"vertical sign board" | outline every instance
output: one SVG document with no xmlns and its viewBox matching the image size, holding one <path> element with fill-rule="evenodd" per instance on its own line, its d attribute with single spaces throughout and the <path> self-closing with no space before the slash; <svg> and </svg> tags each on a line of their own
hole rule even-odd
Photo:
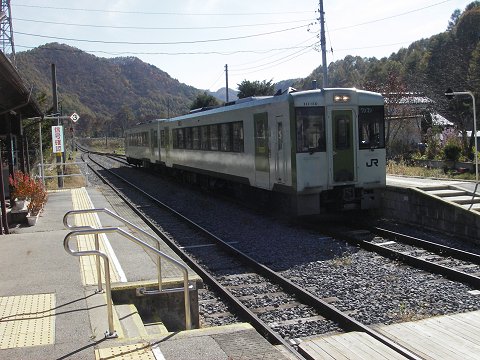
<svg viewBox="0 0 480 360">
<path fill-rule="evenodd" d="M 63 126 L 52 126 L 52 137 L 53 153 L 60 153 L 64 152 L 63 133 Z"/>
</svg>

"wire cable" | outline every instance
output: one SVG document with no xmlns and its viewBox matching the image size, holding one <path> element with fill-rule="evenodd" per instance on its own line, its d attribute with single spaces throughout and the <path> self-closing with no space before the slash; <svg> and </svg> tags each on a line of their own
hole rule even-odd
<svg viewBox="0 0 480 360">
<path fill-rule="evenodd" d="M 55 25 L 68 26 L 84 27 L 99 28 L 116 29 L 151 30 L 197 30 L 226 29 L 230 29 L 248 27 L 266 26 L 275 25 L 280 25 L 298 23 L 302 22 L 303 23 L 307 21 L 312 21 L 312 19 L 304 19 L 280 22 L 273 22 L 253 24 L 243 24 L 235 25 L 215 26 L 193 27 L 153 27 L 131 26 L 117 26 L 109 25 L 87 24 L 71 23 L 29 19 L 17 18 L 13 18 L 14 21 L 28 22 L 35 23 Z"/>
<path fill-rule="evenodd" d="M 68 38 L 42 35 L 27 33 L 15 31 L 15 34 L 44 38 L 57 40 L 68 41 L 84 42 L 91 43 L 114 44 L 131 45 L 168 45 L 191 44 L 227 41 L 259 37 L 279 33 L 286 32 L 303 28 L 307 27 L 309 25 L 303 25 L 295 27 L 280 30 L 243 36 L 215 39 L 196 40 L 188 41 L 162 42 L 138 42 L 116 41 L 97 40 Z"/>
<path fill-rule="evenodd" d="M 90 12 L 112 13 L 129 14 L 154 15 L 168 15 L 191 16 L 241 16 L 264 15 L 278 15 L 310 13 L 310 11 L 298 11 L 276 12 L 264 12 L 228 13 L 217 13 L 185 12 L 156 12 L 134 11 L 109 10 L 105 9 L 91 9 L 81 8 L 61 7 L 47 6 L 33 5 L 13 3 L 12 6 L 17 7 L 36 8 L 54 10 L 62 10 Z"/>
</svg>

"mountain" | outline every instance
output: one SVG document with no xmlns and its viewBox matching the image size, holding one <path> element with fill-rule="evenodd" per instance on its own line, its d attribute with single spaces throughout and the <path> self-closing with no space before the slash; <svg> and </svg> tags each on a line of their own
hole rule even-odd
<svg viewBox="0 0 480 360">
<path fill-rule="evenodd" d="M 196 88 L 186 85 L 171 77 L 165 72 L 134 57 L 125 57 L 109 59 L 97 57 L 70 46 L 56 43 L 51 43 L 16 55 L 17 66 L 24 79 L 33 86 L 35 96 L 39 99 L 45 111 L 52 105 L 51 84 L 51 64 L 55 64 L 59 102 L 65 115 L 75 111 L 82 115 L 76 129 L 90 135 L 103 134 L 107 129 L 111 132 L 120 132 L 127 124 L 120 124 L 114 119 L 128 115 L 127 119 L 130 123 L 161 117 L 173 116 L 186 113 L 199 92 Z"/>
<path fill-rule="evenodd" d="M 210 90 L 209 94 L 215 97 L 223 102 L 226 102 L 226 89 L 227 88 L 223 87 L 214 92 L 211 92 Z M 229 101 L 234 101 L 238 99 L 237 95 L 238 93 L 239 92 L 230 88 L 228 93 L 229 95 Z"/>
</svg>

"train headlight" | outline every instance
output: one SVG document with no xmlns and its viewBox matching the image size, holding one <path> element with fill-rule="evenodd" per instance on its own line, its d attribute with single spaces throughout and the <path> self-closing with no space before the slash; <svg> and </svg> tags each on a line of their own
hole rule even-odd
<svg viewBox="0 0 480 360">
<path fill-rule="evenodd" d="M 350 97 L 349 95 L 341 94 L 337 94 L 339 95 L 334 95 L 334 102 L 337 103 L 346 103 L 350 101 Z"/>
</svg>

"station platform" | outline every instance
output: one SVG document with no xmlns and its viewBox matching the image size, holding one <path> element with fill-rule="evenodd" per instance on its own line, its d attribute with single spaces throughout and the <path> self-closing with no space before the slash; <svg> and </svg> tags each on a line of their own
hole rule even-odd
<svg viewBox="0 0 480 360">
<path fill-rule="evenodd" d="M 430 360 L 443 359 L 459 360 L 470 359 L 478 359 L 480 351 L 480 335 L 478 331 L 480 324 L 480 311 L 434 317 L 417 321 L 388 325 L 375 326 L 375 329 L 390 339 L 403 346 L 422 359 Z M 314 360 L 351 359 L 367 359 L 378 360 L 405 359 L 407 358 L 395 352 L 385 345 L 363 333 L 356 332 L 319 337 L 315 339 L 311 339 L 300 344 L 300 350 L 308 358 Z"/>
<path fill-rule="evenodd" d="M 157 360 L 222 359 L 287 359 L 288 355 L 278 348 L 271 345 L 248 324 L 239 324 L 186 331 L 178 330 L 173 331 L 160 321 L 144 324 L 135 305 L 125 303 L 117 304 L 115 298 L 113 322 L 117 338 L 105 338 L 105 333 L 109 328 L 105 293 L 97 293 L 97 279 L 94 257 L 74 257 L 66 252 L 63 245 L 64 238 L 71 231 L 64 228 L 63 217 L 67 211 L 94 208 L 108 208 L 148 232 L 146 226 L 125 203 L 113 194 L 93 188 L 49 192 L 48 202 L 34 227 L 20 226 L 11 229 L 11 235 L 1 236 L 0 267 L 0 359 L 153 359 Z M 100 235 L 100 249 L 110 257 L 113 293 L 131 285 L 147 285 L 157 283 L 156 261 L 133 243 L 120 239 L 118 234 Z M 110 227 L 118 227 L 127 231 L 127 227 L 114 218 L 101 214 L 75 215 L 68 224 Z M 162 260 L 162 273 L 166 284 L 180 282 L 181 271 Z M 80 249 L 92 246 L 93 236 L 81 235 L 75 245 Z M 189 270 L 189 281 L 197 287 L 202 287 L 202 281 L 193 271 Z M 175 258 L 179 258 L 163 243 L 160 250 Z"/>
</svg>

